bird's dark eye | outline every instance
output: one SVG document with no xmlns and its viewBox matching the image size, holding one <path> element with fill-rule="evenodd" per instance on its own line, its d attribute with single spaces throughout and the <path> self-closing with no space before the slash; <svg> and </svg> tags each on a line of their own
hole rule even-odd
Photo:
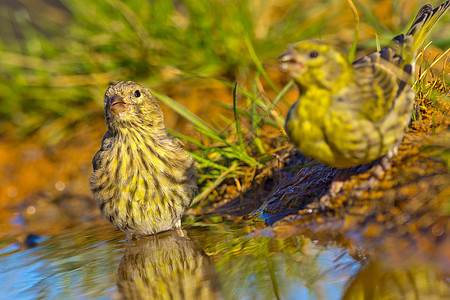
<svg viewBox="0 0 450 300">
<path fill-rule="evenodd" d="M 319 53 L 316 51 L 311 51 L 309 55 L 311 57 L 309 58 L 314 58 L 318 57 Z"/>
<path fill-rule="evenodd" d="M 140 97 L 141 95 L 140 91 L 138 90 L 137 89 L 134 93 L 135 98 L 136 97 Z"/>
</svg>

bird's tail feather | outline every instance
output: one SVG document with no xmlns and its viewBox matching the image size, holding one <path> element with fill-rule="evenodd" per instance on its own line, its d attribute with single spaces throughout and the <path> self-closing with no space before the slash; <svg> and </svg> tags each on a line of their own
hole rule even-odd
<svg viewBox="0 0 450 300">
<path fill-rule="evenodd" d="M 438 21 L 449 8 L 450 6 L 450 0 L 448 0 L 440 5 L 433 9 L 433 6 L 429 4 L 425 5 L 420 9 L 406 35 L 412 36 L 413 40 L 413 45 L 412 49 L 414 53 L 417 51 L 424 41 L 426 36 L 431 29 Z"/>
</svg>

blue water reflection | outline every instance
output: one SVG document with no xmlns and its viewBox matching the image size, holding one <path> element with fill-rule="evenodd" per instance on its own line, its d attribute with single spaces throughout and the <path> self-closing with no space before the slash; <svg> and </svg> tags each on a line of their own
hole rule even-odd
<svg viewBox="0 0 450 300">
<path fill-rule="evenodd" d="M 171 232 L 132 242 L 125 241 L 122 233 L 106 224 L 99 226 L 71 230 L 45 239 L 37 247 L 19 250 L 16 244 L 0 243 L 4 246 L 0 251 L 0 299 L 7 299 L 98 299 L 137 298 L 150 294 L 150 298 L 243 299 L 338 299 L 355 291 L 364 294 L 365 286 L 372 283 L 365 279 L 377 274 L 365 274 L 365 270 L 372 272 L 374 264 L 365 259 L 351 257 L 345 249 L 322 245 L 303 236 L 286 239 L 275 239 L 267 237 L 249 237 L 246 224 L 186 226 L 184 231 Z M 414 278 L 416 273 L 408 271 L 407 276 Z"/>
</svg>

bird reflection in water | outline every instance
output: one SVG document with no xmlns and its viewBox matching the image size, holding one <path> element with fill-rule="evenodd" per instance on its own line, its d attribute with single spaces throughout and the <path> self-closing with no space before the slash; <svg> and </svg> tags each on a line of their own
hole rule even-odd
<svg viewBox="0 0 450 300">
<path fill-rule="evenodd" d="M 118 272 L 117 283 L 121 296 L 125 299 L 221 299 L 220 286 L 213 262 L 203 251 L 196 242 L 188 238 L 184 231 L 178 230 L 164 232 L 156 235 L 131 241 L 126 245 L 125 253 L 121 260 Z"/>
</svg>

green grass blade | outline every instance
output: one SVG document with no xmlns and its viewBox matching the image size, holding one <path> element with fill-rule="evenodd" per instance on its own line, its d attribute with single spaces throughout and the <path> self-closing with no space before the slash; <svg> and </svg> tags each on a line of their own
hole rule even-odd
<svg viewBox="0 0 450 300">
<path fill-rule="evenodd" d="M 193 126 L 195 129 L 201 133 L 221 143 L 230 147 L 233 151 L 234 152 L 228 152 L 232 154 L 232 157 L 237 158 L 245 163 L 250 166 L 254 166 L 259 165 L 258 161 L 253 158 L 253 157 L 249 156 L 238 146 L 234 145 L 234 144 L 229 142 L 224 139 L 211 134 L 210 132 L 198 127 Z"/>
<path fill-rule="evenodd" d="M 228 170 L 228 168 L 222 165 L 220 165 L 205 158 L 199 155 L 198 155 L 194 152 L 188 152 L 194 159 L 203 165 L 203 167 L 211 167 L 219 170 L 226 171 Z"/>
<path fill-rule="evenodd" d="M 256 67 L 258 72 L 261 74 L 269 86 L 276 94 L 280 93 L 277 87 L 276 86 L 265 71 L 260 60 L 259 59 L 249 38 L 250 37 L 246 37 L 245 40 L 248 49 L 251 57 Z M 289 103 L 288 102 L 284 97 L 283 100 L 287 105 Z"/>
<path fill-rule="evenodd" d="M 280 127 L 277 122 L 272 119 L 269 118 L 265 117 L 260 120 L 261 123 L 261 121 L 277 129 L 280 129 Z M 238 110 L 239 114 L 243 115 L 243 116 L 251 118 L 251 114 L 249 111 L 242 109 L 239 108 Z M 231 105 L 223 103 L 218 103 L 217 105 L 229 110 L 232 110 L 233 108 Z"/>
<path fill-rule="evenodd" d="M 227 80 L 212 76 L 204 74 L 196 73 L 192 73 L 184 71 L 184 72 L 181 73 L 188 77 L 200 78 L 204 79 L 208 79 L 216 81 L 232 89 L 233 87 L 234 89 L 234 83 L 227 81 Z M 239 87 L 238 88 L 238 92 L 245 96 L 250 98 L 253 96 L 252 93 L 249 92 L 243 88 Z"/>
<path fill-rule="evenodd" d="M 239 145 L 242 151 L 246 153 L 245 145 L 243 136 L 240 124 L 239 118 L 239 114 L 237 104 L 237 83 L 236 81 L 233 91 L 233 109 L 235 122 L 235 126 L 239 141 Z"/>
<path fill-rule="evenodd" d="M 377 52 L 381 51 L 381 46 L 378 33 L 376 33 L 376 46 Z"/>
<path fill-rule="evenodd" d="M 197 127 L 202 128 L 205 132 L 209 132 L 209 136 L 216 136 L 221 139 L 221 136 L 216 130 L 206 123 L 200 118 L 191 112 L 182 105 L 177 102 L 169 97 L 162 94 L 153 90 L 150 90 L 152 94 L 153 94 L 162 102 L 168 106 L 186 119 Z"/>
<path fill-rule="evenodd" d="M 287 91 L 291 88 L 294 83 L 293 79 L 284 86 L 280 93 L 278 93 L 276 97 L 272 103 L 264 113 L 259 117 L 258 124 L 259 122 L 259 121 L 266 117 L 267 114 L 269 114 L 279 101 L 283 98 Z"/>
<path fill-rule="evenodd" d="M 210 184 L 199 194 L 193 199 L 192 204 L 193 205 L 201 201 L 207 197 L 211 192 L 221 184 L 224 180 L 230 176 L 230 173 L 232 173 L 237 169 L 236 165 L 233 165 L 226 171 L 221 174 L 215 181 Z"/>
<path fill-rule="evenodd" d="M 419 78 L 414 82 L 413 87 L 416 87 L 417 83 L 421 81 L 423 77 L 427 74 L 428 71 L 432 71 L 431 70 L 435 64 L 436 64 L 444 57 L 450 52 L 450 48 L 449 47 L 446 51 L 441 54 L 436 58 L 433 61 L 429 66 L 429 67 L 426 68 L 424 72 L 420 74 Z"/>
<path fill-rule="evenodd" d="M 359 31 L 360 21 L 358 13 L 356 8 L 352 0 L 348 0 L 349 5 L 352 10 L 356 24 L 353 38 L 352 45 L 348 53 L 348 60 L 351 64 L 354 60 L 356 55 L 357 46 Z"/>
<path fill-rule="evenodd" d="M 210 130 L 205 130 L 204 128 L 200 127 L 198 127 L 194 125 L 193 128 L 200 133 L 208 137 L 212 140 L 217 142 L 222 143 L 229 146 L 232 146 L 232 144 L 227 141 L 223 138 L 222 137 L 212 133 L 211 132 Z"/>
<path fill-rule="evenodd" d="M 203 144 L 199 141 L 195 139 L 188 136 L 182 134 L 176 131 L 169 129 L 166 130 L 172 135 L 185 141 L 194 145 L 195 145 L 201 149 L 205 149 L 208 148 L 207 146 Z"/>
</svg>

